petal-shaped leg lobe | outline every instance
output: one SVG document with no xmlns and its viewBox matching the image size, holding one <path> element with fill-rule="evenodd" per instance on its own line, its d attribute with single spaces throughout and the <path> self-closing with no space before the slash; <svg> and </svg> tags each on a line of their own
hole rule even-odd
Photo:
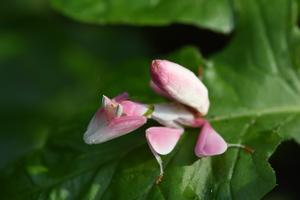
<svg viewBox="0 0 300 200">
<path fill-rule="evenodd" d="M 107 141 L 121 136 L 131 132 L 137 129 L 146 123 L 147 119 L 146 117 L 142 116 L 123 116 L 121 117 L 112 119 L 110 122 L 105 122 L 102 117 L 97 119 L 99 120 L 98 121 L 93 118 L 91 122 L 93 124 L 88 127 L 88 129 L 84 135 L 84 141 L 88 144 L 95 144 L 102 143 Z"/>
<path fill-rule="evenodd" d="M 152 127 L 146 130 L 146 137 L 149 144 L 152 150 L 161 155 L 165 155 L 170 153 L 174 148 L 183 132 L 183 129 L 172 128 L 162 127 Z"/>
<path fill-rule="evenodd" d="M 211 156 L 218 155 L 224 153 L 227 149 L 228 146 L 224 139 L 214 130 L 208 122 L 205 122 L 199 135 L 197 141 L 195 148 L 195 154 L 199 157 Z"/>
</svg>

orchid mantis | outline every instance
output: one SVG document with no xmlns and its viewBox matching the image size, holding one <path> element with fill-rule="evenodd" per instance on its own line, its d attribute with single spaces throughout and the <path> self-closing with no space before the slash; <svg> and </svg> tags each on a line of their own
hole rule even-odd
<svg viewBox="0 0 300 200">
<path fill-rule="evenodd" d="M 123 93 L 111 99 L 105 96 L 102 99 L 102 105 L 98 110 L 90 122 L 83 138 L 87 144 L 95 144 L 102 143 L 129 133 L 141 127 L 150 119 L 157 121 L 162 126 L 151 127 L 146 130 L 146 137 L 148 144 L 160 167 L 160 174 L 157 182 L 160 182 L 164 172 L 162 160 L 160 156 L 169 154 L 175 147 L 180 138 L 184 132 L 184 127 L 201 128 L 195 147 L 194 153 L 198 157 L 204 157 L 218 155 L 223 153 L 231 146 L 240 147 L 246 149 L 248 148 L 240 144 L 230 145 L 214 130 L 210 124 L 204 117 L 208 112 L 210 106 L 208 92 L 207 88 L 194 73 L 180 65 L 166 60 L 153 60 L 150 69 L 151 79 L 150 86 L 156 93 L 170 100 L 166 103 L 148 105 L 130 100 L 127 93 Z"/>
</svg>

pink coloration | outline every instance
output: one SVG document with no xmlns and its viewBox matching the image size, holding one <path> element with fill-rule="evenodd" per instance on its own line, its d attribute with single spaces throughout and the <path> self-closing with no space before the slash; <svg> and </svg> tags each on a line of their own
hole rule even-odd
<svg viewBox="0 0 300 200">
<path fill-rule="evenodd" d="M 151 117 L 155 120 L 157 121 L 164 126 L 176 128 L 184 126 L 193 127 L 201 127 L 205 121 L 204 119 L 200 117 L 190 109 L 180 104 L 176 103 L 165 103 L 161 104 L 155 104 L 154 106 L 154 110 Z"/>
<path fill-rule="evenodd" d="M 128 115 L 129 116 L 141 116 L 145 113 L 146 113 L 148 109 L 148 105 L 147 107 L 146 105 L 131 101 L 126 100 L 119 103 L 122 105 L 124 114 Z"/>
<path fill-rule="evenodd" d="M 147 112 L 146 106 L 133 102 L 127 100 L 123 101 L 128 98 L 128 95 L 122 94 L 113 99 L 103 96 L 102 103 L 102 107 L 98 109 L 98 110 L 90 122 L 88 126 L 87 130 L 84 135 L 84 140 L 87 144 L 91 144 L 102 143 L 104 142 L 131 132 L 145 124 L 147 120 L 147 118 L 143 116 L 143 111 Z M 123 102 L 125 106 L 125 112 L 122 104 Z"/>
<path fill-rule="evenodd" d="M 151 117 L 155 120 L 159 122 L 161 124 L 168 127 L 179 128 L 183 125 L 188 125 L 194 123 L 195 117 L 193 113 L 184 106 L 178 103 L 164 103 L 162 104 L 155 104 L 154 106 L 154 110 Z"/>
<path fill-rule="evenodd" d="M 158 95 L 165 97 L 169 99 L 172 99 L 168 93 L 164 91 L 160 88 L 152 81 L 150 81 L 150 86 L 154 92 L 155 91 Z"/>
<path fill-rule="evenodd" d="M 117 96 L 113 98 L 116 102 L 121 102 L 128 99 L 129 97 L 128 93 L 127 92 L 123 92 L 125 93 L 122 93 Z"/>
<path fill-rule="evenodd" d="M 151 67 L 151 80 L 150 85 L 153 90 L 160 95 L 174 101 L 170 103 L 156 104 L 149 106 L 148 105 L 128 100 L 128 93 L 123 93 L 111 99 L 103 95 L 102 104 L 90 122 L 84 136 L 84 141 L 88 144 L 102 143 L 133 131 L 145 124 L 148 117 L 153 119 L 166 127 L 151 127 L 146 130 L 146 138 L 150 148 L 158 163 L 160 168 L 160 175 L 158 181 L 160 181 L 164 172 L 163 165 L 163 161 L 160 156 L 168 154 L 174 149 L 184 131 L 183 126 L 198 128 L 203 127 L 197 139 L 195 150 L 195 154 L 199 157 L 212 156 L 224 153 L 229 146 L 236 147 L 247 148 L 239 144 L 227 144 L 224 140 L 211 126 L 203 117 L 208 112 L 209 106 L 209 101 L 207 88 L 204 85 L 191 71 L 175 63 L 165 60 L 153 60 Z"/>
<path fill-rule="evenodd" d="M 163 155 L 169 154 L 174 148 L 183 132 L 183 129 L 172 128 L 162 127 L 152 127 L 146 130 L 146 137 L 149 145 L 154 152 Z"/>
<path fill-rule="evenodd" d="M 121 116 L 123 117 L 116 118 L 111 121 L 107 126 L 110 130 L 118 135 L 125 133 L 123 134 L 131 132 L 134 130 L 138 128 L 145 123 L 146 123 L 146 117 L 140 116 Z"/>
<path fill-rule="evenodd" d="M 191 122 L 186 122 L 186 126 L 188 126 L 196 128 L 202 127 L 206 121 L 204 118 L 197 117 Z"/>
<path fill-rule="evenodd" d="M 224 153 L 227 149 L 228 145 L 227 144 L 224 140 L 211 126 L 208 122 L 205 122 L 199 135 L 197 141 L 195 149 L 195 153 L 198 157 L 202 157 L 218 155 Z"/>
<path fill-rule="evenodd" d="M 162 91 L 176 101 L 193 108 L 199 112 L 203 115 L 207 114 L 209 107 L 209 101 L 207 88 L 205 86 L 198 78 L 194 73 L 187 69 L 175 63 L 165 60 L 153 60 L 151 67 L 151 76 L 153 85 L 161 90 L 156 89 L 156 91 Z"/>
<path fill-rule="evenodd" d="M 194 152 L 198 157 L 202 157 L 218 155 L 224 153 L 228 147 L 235 147 L 242 148 L 249 152 L 253 153 L 252 149 L 241 144 L 227 144 L 224 140 L 211 126 L 203 117 L 208 112 L 209 106 L 208 91 L 201 81 L 189 70 L 175 63 L 164 60 L 153 60 L 151 68 L 151 80 L 150 85 L 153 90 L 160 95 L 166 97 L 175 102 L 160 104 L 156 104 L 150 106 L 128 100 L 128 93 L 123 93 L 111 99 L 103 95 L 102 104 L 90 122 L 84 136 L 84 141 L 88 144 L 94 144 L 101 143 L 122 136 L 135 130 L 145 124 L 148 117 L 153 119 L 166 127 L 151 127 L 146 130 L 146 138 L 150 148 L 160 168 L 160 174 L 156 182 L 161 182 L 164 172 L 163 161 L 160 156 L 168 154 L 174 149 L 184 131 L 183 126 L 198 128 L 202 128 L 197 140 Z"/>
</svg>

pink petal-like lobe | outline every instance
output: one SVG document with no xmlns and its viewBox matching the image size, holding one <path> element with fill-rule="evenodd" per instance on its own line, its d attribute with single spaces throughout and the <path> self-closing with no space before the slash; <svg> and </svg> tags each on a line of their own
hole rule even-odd
<svg viewBox="0 0 300 200">
<path fill-rule="evenodd" d="M 87 130 L 84 135 L 84 141 L 88 144 L 95 144 L 102 143 L 107 141 L 121 136 L 131 132 L 137 129 L 146 123 L 147 119 L 146 117 L 142 116 L 124 116 L 117 118 L 112 119 L 110 122 L 105 122 L 107 121 L 101 116 L 96 117 L 96 115 L 92 120 Z"/>
<path fill-rule="evenodd" d="M 130 116 L 140 116 L 144 115 L 147 111 L 148 110 L 148 106 L 143 104 L 131 101 L 125 100 L 126 101 L 122 101 L 121 104 L 122 105 L 124 114 Z"/>
<path fill-rule="evenodd" d="M 150 86 L 154 92 L 155 92 L 159 95 L 165 97 L 169 99 L 173 99 L 172 98 L 168 93 L 164 91 L 160 88 L 152 81 L 150 81 Z"/>
<path fill-rule="evenodd" d="M 205 122 L 199 135 L 197 141 L 195 148 L 195 153 L 198 157 L 202 157 L 218 155 L 224 153 L 227 149 L 228 146 L 224 139 L 214 130 L 208 122 Z"/>
<path fill-rule="evenodd" d="M 198 111 L 203 115 L 207 114 L 209 107 L 208 89 L 205 86 L 194 73 L 178 64 L 165 60 L 153 60 L 151 67 L 151 77 L 154 85 L 173 99 L 181 103 L 191 107 Z"/>
<path fill-rule="evenodd" d="M 112 133 L 117 133 L 118 135 L 122 134 L 121 135 L 131 132 L 136 129 L 140 127 L 146 123 L 147 119 L 146 117 L 142 116 L 121 116 L 123 117 L 116 118 L 111 121 L 108 126 L 108 129 L 110 129 Z"/>
<path fill-rule="evenodd" d="M 164 127 L 151 127 L 146 130 L 146 137 L 151 149 L 157 153 L 161 155 L 165 155 L 170 153 L 174 148 L 183 132 L 183 129 L 170 128 Z"/>
</svg>

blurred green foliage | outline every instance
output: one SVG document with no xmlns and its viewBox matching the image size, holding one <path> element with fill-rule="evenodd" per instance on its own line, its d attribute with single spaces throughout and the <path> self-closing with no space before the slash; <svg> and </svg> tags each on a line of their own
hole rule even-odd
<svg viewBox="0 0 300 200">
<path fill-rule="evenodd" d="M 123 27 L 97 27 L 67 22 L 36 1 L 29 3 L 12 3 L 7 8 L 2 6 L 4 16 L 1 21 L 0 37 L 1 89 L 2 93 L 0 101 L 2 117 L 1 144 L 1 159 L 0 166 L 3 167 L 7 161 L 12 160 L 23 151 L 37 146 L 32 143 L 41 144 L 50 128 L 59 124 L 63 124 L 77 115 L 88 110 L 89 117 L 98 105 L 102 93 L 107 92 L 114 94 L 124 90 L 130 89 L 129 85 L 136 85 L 135 90 L 141 90 L 135 94 L 145 92 L 143 88 L 147 83 L 141 83 L 136 75 L 148 69 L 129 66 L 128 70 L 120 65 L 131 60 L 151 54 L 151 44 L 145 40 L 138 29 Z M 118 70 L 128 80 L 120 86 L 110 72 Z M 12 152 L 7 155 L 7 151 Z"/>
<path fill-rule="evenodd" d="M 226 0 L 209 0 L 211 1 L 200 0 L 196 1 L 192 0 L 179 1 L 181 0 L 152 0 L 148 1 L 128 0 L 109 0 L 95 1 L 97 0 L 85 1 L 59 0 L 51 0 L 53 6 L 60 11 L 74 18 L 84 22 L 102 24 L 121 24 L 144 25 L 166 25 L 171 23 L 178 22 L 185 24 L 190 24 L 201 27 L 205 27 L 213 30 L 227 33 L 231 31 L 233 27 L 233 15 L 230 1 Z"/>
</svg>

